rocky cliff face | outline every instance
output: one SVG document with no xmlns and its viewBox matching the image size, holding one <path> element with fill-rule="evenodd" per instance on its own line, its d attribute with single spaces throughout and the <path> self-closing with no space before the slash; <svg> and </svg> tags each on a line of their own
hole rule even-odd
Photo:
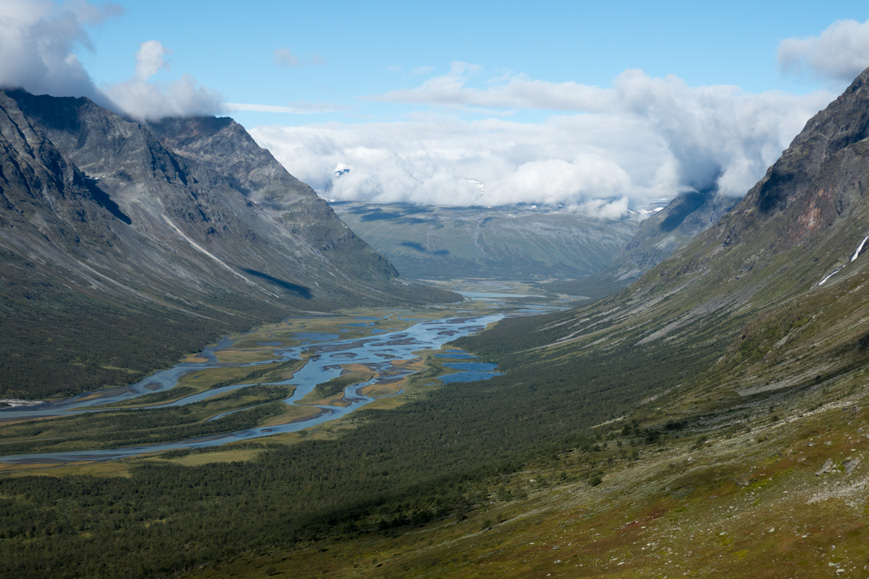
<svg viewBox="0 0 869 579">
<path fill-rule="evenodd" d="M 293 178 L 231 119 L 199 118 L 168 120 L 148 126 L 119 117 L 85 99 L 34 96 L 22 91 L 0 91 L 0 249 L 4 263 L 0 276 L 4 338 L 11 349 L 0 370 L 0 389 L 22 396 L 39 381 L 42 394 L 96 386 L 107 381 L 124 383 L 155 365 L 165 363 L 185 350 L 195 349 L 213 335 L 298 311 L 361 303 L 383 303 L 419 299 L 428 291 L 402 282 L 390 264 L 351 232 L 311 189 Z M 444 299 L 448 296 L 429 291 L 427 298 Z"/>
<path fill-rule="evenodd" d="M 629 277 L 622 279 L 631 279 L 662 262 L 675 251 L 685 245 L 692 239 L 713 225 L 729 210 L 739 202 L 739 198 L 727 197 L 711 192 L 692 192 L 681 194 L 675 198 L 661 211 L 654 214 L 642 222 L 638 231 L 616 259 L 624 262 L 622 269 Z M 632 271 L 626 268 L 627 264 L 633 265 Z"/>
<path fill-rule="evenodd" d="M 689 279 L 717 280 L 711 285 L 694 285 L 699 292 L 735 291 L 728 283 L 750 285 L 750 290 L 743 288 L 740 295 L 747 297 L 764 286 L 774 286 L 781 290 L 811 287 L 846 262 L 862 239 L 868 234 L 866 191 L 869 161 L 869 71 L 865 71 L 839 98 L 813 118 L 761 180 L 731 210 L 727 199 L 712 195 L 677 198 L 664 211 L 644 222 L 634 239 L 613 263 L 589 281 L 603 285 L 613 279 L 629 281 L 665 257 L 665 249 L 681 236 L 684 247 L 673 260 L 645 279 L 643 293 L 668 284 L 686 284 Z M 712 225 L 689 244 L 690 236 L 707 224 Z M 668 223 L 680 225 L 668 233 Z M 697 207 L 679 219 L 693 204 Z M 777 267 L 770 277 L 770 266 Z"/>
</svg>

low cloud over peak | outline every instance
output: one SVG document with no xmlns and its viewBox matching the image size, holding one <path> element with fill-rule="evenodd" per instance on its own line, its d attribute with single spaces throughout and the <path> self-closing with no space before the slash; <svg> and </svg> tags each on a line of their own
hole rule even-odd
<svg viewBox="0 0 869 579">
<path fill-rule="evenodd" d="M 91 48 L 86 26 L 100 23 L 120 13 L 122 9 L 112 4 L 98 6 L 82 0 L 61 5 L 51 1 L 0 0 L 0 87 L 23 88 L 33 93 L 60 96 L 88 97 L 99 104 L 141 119 L 193 114 L 212 114 L 223 110 L 222 97 L 215 92 L 198 85 L 191 75 L 183 75 L 177 80 L 165 83 L 152 81 L 152 77 L 160 70 L 170 67 L 166 57 L 171 52 L 156 40 L 143 41 L 136 56 L 135 73 L 129 81 L 98 88 L 75 54 L 76 47 Z"/>
<path fill-rule="evenodd" d="M 78 2 L 62 7 L 48 1 L 36 2 L 24 0 L 1 0 L 0 8 L 0 87 L 20 87 L 37 94 L 49 94 L 57 96 L 85 96 L 105 105 L 106 100 L 97 88 L 73 51 L 79 45 L 89 49 L 91 45 L 83 24 L 99 22 L 118 13 L 120 9 L 110 4 L 99 8 L 84 2 Z"/>
<path fill-rule="evenodd" d="M 127 81 L 106 87 L 105 92 L 114 103 L 126 113 L 136 118 L 150 120 L 170 116 L 204 115 L 215 114 L 224 110 L 222 95 L 199 85 L 191 75 L 185 74 L 179 79 L 169 82 L 159 82 L 151 79 L 159 70 L 170 68 L 166 57 L 170 52 L 159 41 L 149 40 L 141 44 L 136 56 L 135 76 Z"/>
</svg>

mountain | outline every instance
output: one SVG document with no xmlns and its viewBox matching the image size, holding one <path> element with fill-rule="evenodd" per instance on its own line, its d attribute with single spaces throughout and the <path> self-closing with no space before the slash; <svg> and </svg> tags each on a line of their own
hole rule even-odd
<svg viewBox="0 0 869 579">
<path fill-rule="evenodd" d="M 625 287 L 688 243 L 695 237 L 713 225 L 738 202 L 738 198 L 724 196 L 714 191 L 694 191 L 679 194 L 664 207 L 642 221 L 634 235 L 606 266 L 586 277 L 568 281 L 558 281 L 545 285 L 549 290 L 574 295 L 597 297 L 608 295 Z"/>
<path fill-rule="evenodd" d="M 868 70 L 840 97 L 811 120 L 774 165 L 734 208 L 680 251 L 651 270 L 625 290 L 590 307 L 553 316 L 506 322 L 475 344 L 484 350 L 519 347 L 534 354 L 530 364 L 546 364 L 548 358 L 570 359 L 572 364 L 581 364 L 591 342 L 596 350 L 624 350 L 623 355 L 638 356 L 648 350 L 682 348 L 673 356 L 688 361 L 701 349 L 710 349 L 708 372 L 728 370 L 719 376 L 718 390 L 736 392 L 748 387 L 739 376 L 750 382 L 760 380 L 759 367 L 750 371 L 744 362 L 762 360 L 771 383 L 762 385 L 768 391 L 777 385 L 813 384 L 821 367 L 821 377 L 849 367 L 867 353 L 862 345 L 869 330 L 869 320 L 862 313 L 867 304 L 863 297 L 845 298 L 859 291 L 867 269 L 864 240 L 869 233 L 869 203 L 866 198 L 869 120 Z M 511 325 L 523 325 L 524 342 L 499 343 L 499 336 L 507 338 Z M 792 360 L 797 343 L 810 350 Z"/>
<path fill-rule="evenodd" d="M 392 262 L 403 276 L 419 279 L 487 278 L 508 280 L 569 279 L 588 276 L 607 265 L 636 231 L 638 219 L 606 219 L 530 206 L 485 207 L 440 207 L 403 204 L 374 204 L 359 202 L 333 202 L 332 207 L 351 228 Z"/>
<path fill-rule="evenodd" d="M 416 485 L 378 510 L 345 504 L 342 531 L 320 535 L 328 538 L 274 551 L 254 550 L 220 569 L 239 574 L 255 564 L 281 573 L 297 569 L 338 577 L 664 577 L 671 576 L 760 577 L 864 576 L 869 555 L 869 528 L 866 523 L 869 476 L 869 238 L 869 69 L 844 94 L 816 116 L 747 195 L 711 227 L 620 292 L 578 309 L 541 316 L 506 319 L 489 331 L 453 343 L 496 363 L 503 374 L 487 381 L 437 390 L 423 405 L 402 409 L 415 422 L 390 421 L 403 436 L 392 437 L 373 420 L 358 441 L 347 436 L 335 451 L 344 469 L 368 468 L 389 478 L 390 493 L 404 480 Z M 399 475 L 404 444 L 441 470 L 423 482 Z M 364 449 L 362 441 L 378 441 L 362 462 L 349 466 L 343 461 Z M 339 524 L 336 510 L 323 511 L 331 524 Z M 430 439 L 440 444 L 420 452 Z"/>
<path fill-rule="evenodd" d="M 454 296 L 403 282 L 393 267 L 347 228 L 314 192 L 291 176 L 232 119 L 205 118 L 169 119 L 148 125 L 120 117 L 85 99 L 35 96 L 20 90 L 0 91 L 0 292 L 4 355 L 0 364 L 0 396 L 30 398 L 72 393 L 105 384 L 125 384 L 224 333 L 300 311 L 322 310 L 341 305 L 446 299 Z"/>
</svg>

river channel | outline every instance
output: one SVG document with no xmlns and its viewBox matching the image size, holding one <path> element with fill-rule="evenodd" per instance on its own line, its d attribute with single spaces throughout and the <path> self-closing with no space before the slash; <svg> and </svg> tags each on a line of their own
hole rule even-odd
<svg viewBox="0 0 869 579">
<path fill-rule="evenodd" d="M 314 414 L 291 422 L 166 443 L 107 449 L 1 456 L 0 462 L 15 464 L 59 464 L 82 461 L 101 461 L 176 450 L 210 447 L 305 429 L 342 417 L 372 402 L 373 398 L 362 392 L 373 384 L 398 382 L 412 373 L 406 362 L 419 357 L 414 352 L 437 349 L 458 338 L 482 331 L 489 324 L 499 321 L 506 314 L 498 312 L 487 313 L 476 311 L 441 318 L 415 321 L 412 313 L 389 312 L 382 316 L 407 316 L 400 319 L 413 324 L 394 332 L 371 328 L 360 337 L 342 339 L 338 333 L 294 332 L 296 346 L 274 349 L 272 360 L 234 364 L 218 361 L 219 353 L 233 347 L 234 340 L 227 338 L 200 353 L 197 362 L 183 362 L 170 369 L 158 372 L 131 386 L 87 393 L 68 399 L 0 409 L 0 423 L 117 410 L 106 406 L 173 388 L 183 376 L 206 369 L 231 366 L 248 366 L 307 358 L 307 363 L 288 380 L 264 383 L 268 385 L 294 385 L 296 390 L 284 402 L 291 406 L 305 398 L 318 385 L 340 376 L 347 364 L 362 365 L 375 373 L 376 378 L 346 387 L 340 406 L 318 405 Z M 475 361 L 472 355 L 456 350 L 450 350 L 436 355 L 444 360 L 444 366 L 459 371 L 439 378 L 445 384 L 482 380 L 497 375 L 495 365 Z M 255 384 L 230 384 L 149 408 L 187 405 Z M 378 318 L 368 316 L 351 319 L 340 332 L 349 332 L 352 325 L 358 337 L 360 327 L 373 326 Z M 209 420 L 218 420 L 242 408 L 214 416 Z M 473 299 L 491 299 L 478 294 Z M 523 314 L 537 313 L 519 309 Z"/>
</svg>

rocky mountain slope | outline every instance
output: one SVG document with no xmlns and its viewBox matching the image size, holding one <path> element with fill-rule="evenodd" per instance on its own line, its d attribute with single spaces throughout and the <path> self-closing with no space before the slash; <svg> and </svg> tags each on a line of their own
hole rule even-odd
<svg viewBox="0 0 869 579">
<path fill-rule="evenodd" d="M 386 260 L 353 234 L 311 189 L 293 178 L 231 119 L 198 118 L 166 120 L 149 126 L 119 117 L 87 100 L 32 95 L 22 91 L 1 91 L 0 96 L 0 232 L 0 313 L 3 325 L 0 396 L 42 397 L 131 380 L 220 334 L 300 310 L 320 310 L 341 304 L 451 298 L 443 293 L 406 284 Z"/>
<path fill-rule="evenodd" d="M 509 280 L 564 279 L 586 277 L 607 265 L 636 231 L 639 219 L 606 219 L 589 217 L 581 214 L 524 206 L 486 208 L 480 207 L 425 207 L 402 204 L 381 205 L 356 202 L 338 202 L 331 205 L 350 227 L 394 264 L 402 275 L 418 279 L 484 278 Z"/>
<path fill-rule="evenodd" d="M 867 164 L 866 158 L 869 129 L 869 87 L 864 86 L 869 73 L 862 74 L 845 93 L 812 120 L 768 172 L 730 212 L 675 255 L 647 273 L 630 288 L 592 308 L 564 314 L 557 323 L 544 322 L 534 341 L 538 346 L 557 348 L 575 347 L 598 331 L 609 339 L 620 334 L 614 328 L 627 321 L 632 329 L 617 339 L 618 343 L 631 343 L 637 347 L 663 341 L 672 343 L 688 338 L 704 325 L 715 322 L 719 332 L 732 337 L 760 313 L 810 302 L 838 302 L 838 291 L 860 279 L 866 266 L 861 256 L 868 246 L 862 243 L 869 231 L 869 204 L 866 199 Z M 831 317 L 817 318 L 816 324 L 831 324 Z M 852 321 L 857 334 L 862 323 L 859 317 Z"/>
</svg>

